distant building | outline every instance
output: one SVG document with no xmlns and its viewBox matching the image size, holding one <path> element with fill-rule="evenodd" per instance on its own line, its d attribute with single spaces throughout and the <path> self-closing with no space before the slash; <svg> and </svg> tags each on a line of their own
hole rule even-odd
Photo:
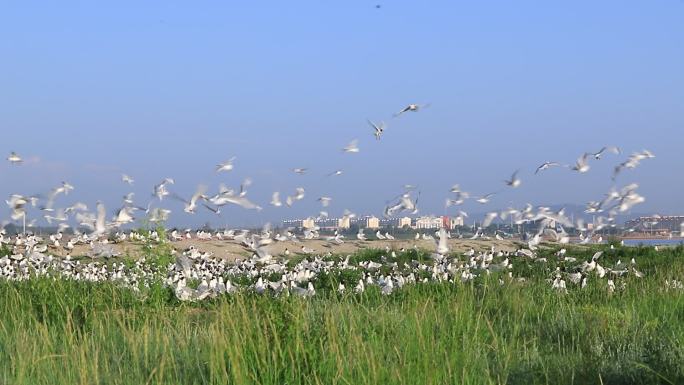
<svg viewBox="0 0 684 385">
<path fill-rule="evenodd" d="M 311 229 L 316 227 L 315 219 L 310 217 L 305 219 L 302 222 L 302 227 L 304 228 Z"/>
<path fill-rule="evenodd" d="M 293 227 L 291 228 L 298 227 L 303 227 L 303 220 L 299 219 L 289 219 L 283 221 L 283 227 L 288 228 Z"/>
<path fill-rule="evenodd" d="M 461 227 L 465 225 L 464 220 L 465 219 L 461 216 L 459 216 L 450 219 L 450 228 L 453 229 L 457 227 Z"/>
<path fill-rule="evenodd" d="M 443 223 L 443 219 L 440 217 L 425 216 L 417 219 L 415 226 L 416 229 L 437 229 L 442 227 Z"/>
<path fill-rule="evenodd" d="M 406 227 L 404 226 L 411 227 L 412 225 L 412 219 L 409 217 L 403 217 L 398 220 L 398 227 Z"/>
<path fill-rule="evenodd" d="M 644 216 L 625 222 L 625 228 L 639 232 L 656 233 L 665 233 L 680 232 L 684 223 L 684 216 L 662 216 L 657 215 L 653 216 Z"/>
<path fill-rule="evenodd" d="M 366 228 L 371 229 L 378 229 L 380 226 L 380 222 L 378 218 L 374 216 L 372 216 L 367 218 L 366 219 Z"/>
<path fill-rule="evenodd" d="M 442 221 L 442 227 L 449 230 L 452 228 L 450 218 L 447 216 L 443 216 L 441 217 Z"/>
<path fill-rule="evenodd" d="M 350 222 L 351 222 L 349 217 L 344 217 L 339 219 L 338 220 L 338 228 L 343 229 L 349 229 L 351 224 Z"/>
</svg>

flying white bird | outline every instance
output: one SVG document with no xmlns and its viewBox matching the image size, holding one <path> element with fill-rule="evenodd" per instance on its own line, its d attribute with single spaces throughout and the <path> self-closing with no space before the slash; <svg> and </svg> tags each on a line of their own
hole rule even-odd
<svg viewBox="0 0 684 385">
<path fill-rule="evenodd" d="M 122 178 L 121 176 L 123 182 L 129 185 L 131 185 L 134 183 L 134 179 L 126 174 L 122 174 Z"/>
<path fill-rule="evenodd" d="M 496 194 L 494 193 L 490 193 L 476 199 L 476 203 L 477 202 L 481 204 L 485 204 L 489 202 L 491 198 L 492 197 Z"/>
<path fill-rule="evenodd" d="M 194 214 L 197 207 L 197 203 L 199 199 L 206 199 L 205 194 L 207 188 L 203 185 L 199 185 L 195 193 L 189 201 L 184 200 L 183 198 L 179 196 L 174 194 L 173 197 L 185 203 L 184 211 L 190 214 Z"/>
<path fill-rule="evenodd" d="M 422 105 L 423 106 L 416 104 L 410 104 L 393 116 L 397 117 L 401 115 L 406 112 L 416 112 L 423 108 L 427 108 L 430 104 Z"/>
<path fill-rule="evenodd" d="M 358 140 L 354 139 L 356 140 L 351 141 L 348 145 L 343 148 L 343 151 L 346 153 L 358 153 L 359 151 L 358 144 Z"/>
<path fill-rule="evenodd" d="M 15 152 L 11 152 L 7 159 L 10 163 L 14 165 L 21 164 L 23 161 L 21 157 L 16 153 Z"/>
<path fill-rule="evenodd" d="M 369 125 L 374 129 L 373 135 L 375 136 L 376 140 L 380 140 L 383 133 L 386 127 L 384 122 L 380 122 L 378 125 L 370 120 L 367 120 Z"/>
<path fill-rule="evenodd" d="M 280 207 L 282 206 L 282 202 L 280 200 L 280 193 L 278 192 L 274 192 L 272 196 L 272 198 L 270 204 L 275 207 Z"/>
<path fill-rule="evenodd" d="M 640 153 L 634 153 L 625 161 L 619 165 L 615 167 L 614 173 L 612 179 L 614 180 L 621 171 L 626 168 L 631 169 L 635 168 L 639 165 L 641 161 L 647 159 L 651 159 L 655 157 L 650 151 L 646 150 Z"/>
<path fill-rule="evenodd" d="M 216 172 L 225 172 L 232 171 L 234 168 L 233 162 L 236 158 L 237 157 L 232 157 L 227 161 L 216 166 Z"/>
<path fill-rule="evenodd" d="M 161 201 L 164 197 L 169 195 L 170 194 L 166 188 L 167 184 L 174 184 L 175 182 L 174 180 L 170 178 L 166 178 L 160 183 L 154 187 L 154 195 Z"/>
<path fill-rule="evenodd" d="M 545 162 L 537 168 L 535 172 L 535 175 L 542 171 L 546 170 L 552 167 L 559 166 L 561 166 L 561 164 L 557 162 Z"/>
<path fill-rule="evenodd" d="M 615 154 L 620 154 L 621 152 L 620 148 L 613 146 L 604 146 L 602 149 L 595 153 L 591 153 L 595 160 L 600 160 L 604 152 L 609 151 L 607 152 L 611 152 Z"/>
<path fill-rule="evenodd" d="M 586 153 L 581 156 L 581 157 L 577 159 L 576 163 L 572 168 L 572 170 L 577 171 L 580 173 L 585 173 L 589 171 L 590 167 L 588 163 L 588 156 L 591 154 Z"/>
<path fill-rule="evenodd" d="M 521 184 L 521 179 L 517 177 L 517 175 L 519 171 L 515 171 L 512 175 L 510 180 L 507 180 L 505 181 L 506 185 L 511 186 L 509 187 L 515 188 L 519 187 Z"/>
<path fill-rule="evenodd" d="M 105 206 L 101 202 L 97 202 L 97 214 L 95 219 L 93 235 L 98 236 L 104 235 L 107 230 L 106 225 L 106 213 Z"/>
<path fill-rule="evenodd" d="M 307 168 L 294 168 L 293 171 L 295 173 L 301 175 L 305 174 L 307 172 Z"/>
</svg>

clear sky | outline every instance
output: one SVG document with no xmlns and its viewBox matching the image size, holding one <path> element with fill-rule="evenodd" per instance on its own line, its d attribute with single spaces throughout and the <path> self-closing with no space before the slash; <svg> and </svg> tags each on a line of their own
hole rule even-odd
<svg viewBox="0 0 684 385">
<path fill-rule="evenodd" d="M 248 196 L 266 207 L 260 214 L 230 207 L 218 223 L 247 224 L 318 213 L 318 196 L 333 196 L 330 214 L 340 214 L 345 207 L 359 213 L 380 213 L 385 203 L 409 183 L 420 187 L 422 213 L 442 214 L 449 187 L 455 183 L 475 195 L 501 190 L 512 172 L 521 168 L 522 187 L 499 194 L 491 204 L 495 208 L 524 204 L 581 203 L 600 198 L 611 186 L 611 168 L 634 151 L 649 149 L 658 157 L 620 175 L 617 185 L 638 182 L 648 202 L 635 209 L 640 212 L 684 213 L 681 201 L 684 134 L 684 2 L 678 0 L 626 1 L 314 1 L 229 1 L 5 2 L 0 8 L 0 154 L 16 151 L 28 161 L 21 167 L 0 164 L 0 195 L 45 193 L 65 179 L 77 187 L 63 204 L 79 199 L 92 206 L 100 198 L 112 212 L 129 189 L 119 181 L 122 171 L 134 177 L 138 204 L 146 205 L 154 185 L 166 176 L 177 179 L 173 190 L 188 197 L 201 182 L 216 190 L 220 181 L 236 186 L 247 175 L 254 180 Z M 547 159 L 571 164 L 584 151 L 595 151 L 606 145 L 618 145 L 626 152 L 619 156 L 608 155 L 583 175 L 559 169 L 534 177 L 534 168 Z M 307 198 L 291 209 L 267 207 L 272 191 L 291 194 L 298 185 L 307 188 Z M 202 224 L 209 216 L 204 213 L 191 217 L 182 213 L 182 204 L 173 201 L 174 223 Z M 383 139 L 376 143 L 365 118 L 388 123 Z M 429 108 L 393 119 L 391 115 L 410 103 L 431 103 Z M 236 155 L 234 172 L 215 175 L 215 165 Z M 354 138 L 359 138 L 359 154 L 344 154 L 339 150 Z M 289 171 L 294 167 L 309 167 L 309 174 L 300 177 Z M 341 168 L 346 174 L 330 179 L 323 175 Z"/>
</svg>

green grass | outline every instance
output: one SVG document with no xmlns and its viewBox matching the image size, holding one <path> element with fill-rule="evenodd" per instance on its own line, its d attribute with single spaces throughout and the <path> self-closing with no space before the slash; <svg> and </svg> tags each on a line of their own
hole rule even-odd
<svg viewBox="0 0 684 385">
<path fill-rule="evenodd" d="M 360 295 L 340 295 L 331 290 L 339 276 L 316 280 L 317 295 L 309 300 L 241 294 L 193 304 L 179 303 L 170 291 L 157 284 L 138 293 L 110 284 L 91 284 L 43 279 L 26 282 L 0 282 L 0 384 L 524 384 L 684 384 L 684 292 L 664 289 L 665 279 L 684 279 L 684 249 L 680 247 L 655 253 L 652 248 L 620 248 L 607 251 L 602 264 L 635 257 L 646 278 L 625 278 L 626 289 L 609 295 L 603 282 L 596 282 L 582 291 L 571 286 L 568 295 L 554 292 L 547 281 L 557 264 L 519 263 L 515 270 L 528 280 L 500 285 L 497 274 L 466 284 L 418 284 L 383 297 L 375 287 Z M 588 258 L 596 248 L 570 249 L 570 254 Z"/>
</svg>

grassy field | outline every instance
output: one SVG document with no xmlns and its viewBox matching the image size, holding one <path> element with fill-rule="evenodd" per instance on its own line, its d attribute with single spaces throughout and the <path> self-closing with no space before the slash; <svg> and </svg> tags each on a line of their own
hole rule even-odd
<svg viewBox="0 0 684 385">
<path fill-rule="evenodd" d="M 335 293 L 335 282 L 317 282 L 317 295 L 310 299 L 239 294 L 197 303 L 179 303 L 170 290 L 157 285 L 138 293 L 106 283 L 92 284 L 60 280 L 37 279 L 24 282 L 0 282 L 0 384 L 451 384 L 684 384 L 684 290 L 666 289 L 665 280 L 684 280 L 684 247 L 656 251 L 651 248 L 605 249 L 604 262 L 635 258 L 645 278 L 626 277 L 624 287 L 609 295 L 605 281 L 596 281 L 583 290 L 572 285 L 566 295 L 552 289 L 549 281 L 556 266 L 551 257 L 548 264 L 520 262 L 514 269 L 514 276 L 526 277 L 526 282 L 508 281 L 502 285 L 498 275 L 483 276 L 470 283 L 416 284 L 384 297 L 375 287 L 360 295 Z M 587 260 L 596 249 L 570 249 L 568 253 Z"/>
</svg>

